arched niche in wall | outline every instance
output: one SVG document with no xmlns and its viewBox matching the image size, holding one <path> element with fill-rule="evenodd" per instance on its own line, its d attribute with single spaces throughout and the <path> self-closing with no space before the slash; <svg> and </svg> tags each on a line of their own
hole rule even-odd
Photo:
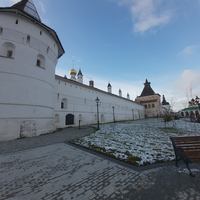
<svg viewBox="0 0 200 200">
<path fill-rule="evenodd" d="M 67 109 L 67 105 L 68 101 L 66 98 L 63 98 L 61 102 L 61 109 Z"/>
<path fill-rule="evenodd" d="M 15 52 L 16 47 L 15 46 L 14 44 L 9 42 L 5 42 L 1 47 L 0 54 L 2 56 L 10 58 L 14 58 Z"/>
<path fill-rule="evenodd" d="M 59 115 L 57 113 L 55 116 L 55 122 L 59 122 Z"/>
<path fill-rule="evenodd" d="M 105 122 L 105 118 L 103 114 L 101 116 L 101 122 L 104 123 Z"/>
<path fill-rule="evenodd" d="M 46 59 L 45 58 L 42 54 L 38 54 L 37 57 L 36 66 L 40 67 L 44 69 L 45 69 Z"/>
</svg>

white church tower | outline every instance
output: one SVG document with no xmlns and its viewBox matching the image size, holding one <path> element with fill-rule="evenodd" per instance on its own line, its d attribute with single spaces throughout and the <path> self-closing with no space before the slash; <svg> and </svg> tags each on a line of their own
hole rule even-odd
<svg viewBox="0 0 200 200">
<path fill-rule="evenodd" d="M 119 89 L 119 93 L 118 91 L 120 97 L 122 97 L 122 93 L 121 89 Z"/>
<path fill-rule="evenodd" d="M 109 81 L 107 88 L 108 89 L 108 93 L 112 93 L 112 87 Z"/>
<path fill-rule="evenodd" d="M 34 4 L 32 0 L 23 0 L 10 7 L 0 8 L 0 95 L 0 141 L 26 137 L 34 136 L 50 132 L 55 130 L 54 109 L 54 95 L 55 69 L 58 59 L 64 54 L 64 50 L 56 32 L 42 23 Z"/>
<path fill-rule="evenodd" d="M 78 80 L 78 82 L 83 84 L 83 75 L 81 71 L 81 70 L 80 68 L 77 76 Z"/>
</svg>

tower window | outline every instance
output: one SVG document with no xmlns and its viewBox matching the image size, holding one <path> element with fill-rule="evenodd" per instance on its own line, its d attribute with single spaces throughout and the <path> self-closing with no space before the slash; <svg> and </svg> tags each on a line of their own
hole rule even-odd
<svg viewBox="0 0 200 200">
<path fill-rule="evenodd" d="M 7 56 L 8 58 L 12 58 L 13 52 L 10 50 L 7 51 Z"/>
<path fill-rule="evenodd" d="M 18 24 L 18 18 L 15 23 Z"/>
<path fill-rule="evenodd" d="M 30 36 L 28 34 L 27 39 L 27 44 L 30 44 Z"/>
<path fill-rule="evenodd" d="M 38 58 L 37 61 L 36 66 L 42 67 L 41 66 L 41 62 Z"/>
<path fill-rule="evenodd" d="M 42 35 L 42 31 L 40 31 L 40 35 Z"/>
<path fill-rule="evenodd" d="M 36 64 L 36 66 L 40 67 L 44 69 L 45 69 L 45 61 L 46 63 L 45 58 L 42 54 L 38 54 Z"/>
</svg>

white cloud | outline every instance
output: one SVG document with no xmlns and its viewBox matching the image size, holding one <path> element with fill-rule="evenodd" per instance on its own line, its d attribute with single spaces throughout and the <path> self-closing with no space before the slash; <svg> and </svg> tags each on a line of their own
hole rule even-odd
<svg viewBox="0 0 200 200">
<path fill-rule="evenodd" d="M 173 82 L 169 84 L 169 91 L 168 95 L 172 98 L 174 97 L 176 99 L 175 110 L 179 110 L 184 108 L 186 104 L 187 107 L 188 105 L 188 101 L 192 99 L 190 98 L 194 98 L 197 96 L 195 95 L 200 96 L 200 73 L 196 71 L 192 70 L 184 70 L 178 79 Z"/>
<path fill-rule="evenodd" d="M 164 6 L 161 4 L 164 3 L 164 0 L 111 0 L 118 3 L 118 5 L 123 6 L 127 6 L 130 10 L 132 18 L 133 24 L 134 22 L 133 28 L 134 32 L 138 32 L 143 33 L 146 31 L 158 26 L 167 24 L 171 18 L 172 16 L 172 11 L 168 9 L 163 9 Z"/>
<path fill-rule="evenodd" d="M 197 47 L 197 45 L 191 45 L 193 46 L 188 46 L 178 53 L 178 55 L 187 55 L 194 54 L 195 51 Z"/>
</svg>

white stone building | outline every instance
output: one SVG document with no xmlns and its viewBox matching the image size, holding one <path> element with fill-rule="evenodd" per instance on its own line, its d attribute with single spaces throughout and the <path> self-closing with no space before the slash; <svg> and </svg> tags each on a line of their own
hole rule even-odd
<svg viewBox="0 0 200 200">
<path fill-rule="evenodd" d="M 142 118 L 144 117 L 144 106 L 129 99 L 129 94 L 127 99 L 120 96 L 112 94 L 110 86 L 108 92 L 100 90 L 94 87 L 94 82 L 90 81 L 90 86 L 83 84 L 83 76 L 80 70 L 76 79 L 76 72 L 73 68 L 70 73 L 71 79 L 55 76 L 55 69 L 58 59 L 64 54 L 64 50 L 60 41 L 55 31 L 42 23 L 32 0 L 23 0 L 12 6 L 4 8 L 0 8 L 0 98 L 0 141 L 6 140 L 10 140 L 23 137 L 29 137 L 51 132 L 60 127 L 74 126 L 78 126 L 79 120 L 81 120 L 81 125 L 96 123 L 96 107 L 95 100 L 98 96 L 100 100 L 99 110 L 100 116 L 100 122 L 104 123 L 112 121 L 114 113 L 116 120 L 128 120 Z"/>
</svg>

